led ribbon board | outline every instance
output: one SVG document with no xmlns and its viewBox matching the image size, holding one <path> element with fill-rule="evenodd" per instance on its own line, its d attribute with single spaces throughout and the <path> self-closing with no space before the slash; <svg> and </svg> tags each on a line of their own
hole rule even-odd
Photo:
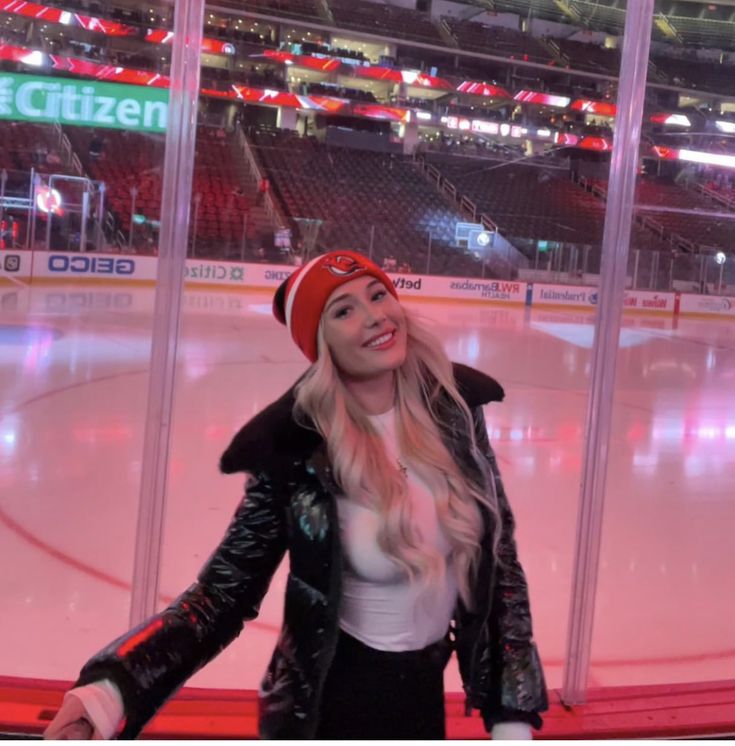
<svg viewBox="0 0 735 746">
<path fill-rule="evenodd" d="M 167 124 L 169 92 L 165 89 L 83 80 L 5 73 L 0 75 L 0 119 L 119 129 L 165 133 Z"/>
</svg>

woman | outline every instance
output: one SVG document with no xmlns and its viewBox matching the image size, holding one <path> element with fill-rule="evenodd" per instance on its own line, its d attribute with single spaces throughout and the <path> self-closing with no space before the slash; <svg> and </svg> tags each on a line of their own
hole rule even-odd
<svg viewBox="0 0 735 746">
<path fill-rule="evenodd" d="M 469 710 L 477 707 L 495 738 L 528 738 L 548 705 L 544 677 L 532 635 L 526 580 L 516 556 L 513 519 L 486 434 L 482 404 L 503 399 L 502 387 L 484 374 L 449 362 L 437 339 L 420 327 L 400 303 L 390 279 L 373 263 L 353 252 L 335 252 L 316 258 L 295 272 L 275 293 L 274 312 L 312 364 L 294 387 L 239 431 L 220 461 L 223 473 L 248 472 L 247 490 L 224 539 L 191 587 L 164 611 L 109 645 L 87 663 L 45 736 L 50 737 L 111 737 L 125 714 L 123 738 L 135 737 L 168 697 L 239 634 L 245 621 L 254 619 L 274 573 L 286 551 L 291 555 L 283 627 L 260 690 L 260 736 L 268 738 L 444 738 L 443 671 L 452 648 L 456 649 Z"/>
</svg>

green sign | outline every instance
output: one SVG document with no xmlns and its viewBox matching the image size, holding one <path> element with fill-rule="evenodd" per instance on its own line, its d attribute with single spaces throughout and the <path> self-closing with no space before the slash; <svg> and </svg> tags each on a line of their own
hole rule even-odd
<svg viewBox="0 0 735 746">
<path fill-rule="evenodd" d="M 28 121 L 153 132 L 165 132 L 167 124 L 169 89 L 61 78 L 2 73 L 0 77 L 0 119 Z"/>
</svg>

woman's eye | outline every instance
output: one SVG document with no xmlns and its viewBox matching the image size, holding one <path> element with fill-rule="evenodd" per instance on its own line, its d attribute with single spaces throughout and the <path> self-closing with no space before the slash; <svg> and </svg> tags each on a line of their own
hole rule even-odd
<svg viewBox="0 0 735 746">
<path fill-rule="evenodd" d="M 344 318 L 349 312 L 349 307 L 345 307 L 337 310 L 335 314 L 335 318 L 340 319 L 340 318 Z"/>
<path fill-rule="evenodd" d="M 381 290 L 376 292 L 373 296 L 373 301 L 375 301 L 381 299 L 386 296 L 386 292 L 385 290 Z"/>
</svg>

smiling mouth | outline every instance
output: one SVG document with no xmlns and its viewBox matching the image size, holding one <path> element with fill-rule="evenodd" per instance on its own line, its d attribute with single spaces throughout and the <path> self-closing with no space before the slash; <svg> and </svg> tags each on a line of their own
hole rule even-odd
<svg viewBox="0 0 735 746">
<path fill-rule="evenodd" d="M 394 339 L 397 330 L 392 330 L 364 344 L 363 346 L 369 348 L 377 348 L 382 346 L 390 342 Z"/>
</svg>

